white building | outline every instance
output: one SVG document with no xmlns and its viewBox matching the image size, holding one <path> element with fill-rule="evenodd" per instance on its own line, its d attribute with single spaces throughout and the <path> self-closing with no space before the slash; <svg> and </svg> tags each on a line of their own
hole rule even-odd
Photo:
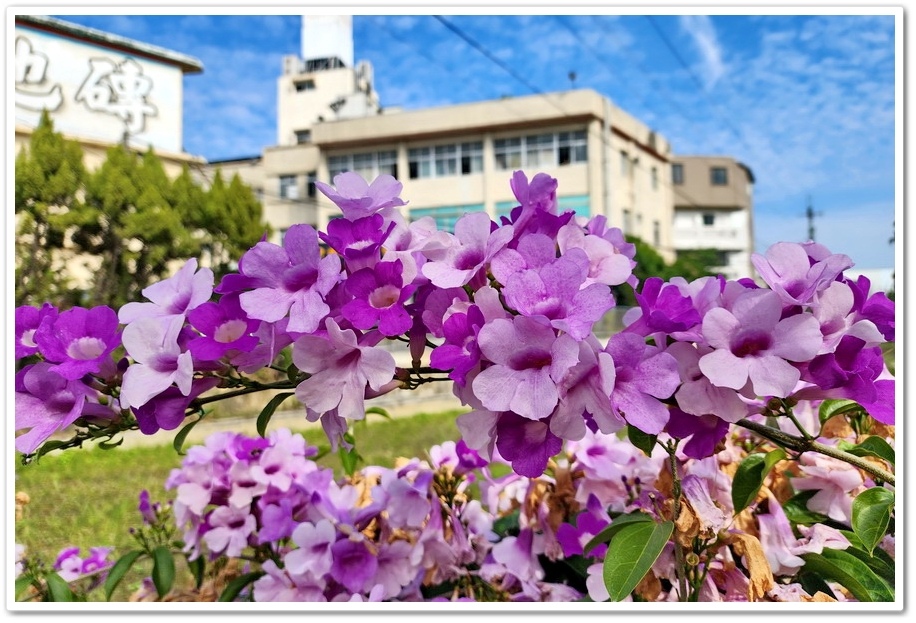
<svg viewBox="0 0 916 623">
<path fill-rule="evenodd" d="M 201 163 L 202 159 L 186 153 L 183 148 L 183 76 L 203 71 L 202 63 L 198 59 L 162 48 L 46 16 L 15 15 L 14 74 L 15 145 L 17 152 L 22 145 L 27 145 L 33 129 L 38 125 L 43 110 L 48 110 L 56 130 L 68 138 L 76 140 L 83 146 L 87 167 L 93 169 L 104 160 L 107 147 L 123 142 L 142 152 L 151 147 L 162 158 L 168 173 L 175 174 L 186 163 Z"/>
<path fill-rule="evenodd" d="M 718 253 L 718 264 L 714 268 L 730 280 L 755 275 L 750 259 L 753 249 L 753 191 L 754 177 L 750 168 L 732 158 L 725 156 L 678 156 L 672 158 L 672 186 L 674 190 L 674 218 L 673 237 L 677 252 L 700 249 L 715 249 Z"/>
</svg>

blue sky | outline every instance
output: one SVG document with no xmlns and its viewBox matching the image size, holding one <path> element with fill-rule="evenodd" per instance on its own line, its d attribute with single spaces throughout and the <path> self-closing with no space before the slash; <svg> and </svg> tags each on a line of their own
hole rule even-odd
<svg viewBox="0 0 916 623">
<path fill-rule="evenodd" d="M 895 178 L 895 35 L 894 15 L 678 15 L 675 7 L 666 15 L 444 15 L 447 20 L 496 59 L 494 63 L 435 18 L 432 10 L 417 7 L 402 15 L 358 15 L 354 17 L 355 60 L 367 59 L 374 65 L 376 86 L 383 106 L 410 109 L 518 95 L 569 89 L 569 71 L 575 71 L 575 87 L 595 89 L 669 139 L 678 154 L 731 155 L 748 165 L 755 173 L 755 235 L 758 252 L 780 240 L 802 241 L 808 237 L 805 209 L 809 195 L 815 211 L 816 239 L 834 251 L 849 254 L 860 269 L 894 267 Z M 212 160 L 254 155 L 276 142 L 276 83 L 283 55 L 300 54 L 300 17 L 296 15 L 55 15 L 61 18 L 198 57 L 204 63 L 204 73 L 185 77 L 184 136 L 186 150 Z M 613 6 L 591 10 L 610 14 Z"/>
</svg>

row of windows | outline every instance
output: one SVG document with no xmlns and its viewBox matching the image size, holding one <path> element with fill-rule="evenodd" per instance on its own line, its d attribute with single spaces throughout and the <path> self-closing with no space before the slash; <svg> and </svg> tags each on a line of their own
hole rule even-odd
<svg viewBox="0 0 916 623">
<path fill-rule="evenodd" d="M 346 171 L 350 171 L 360 174 L 365 180 L 372 180 L 382 174 L 387 174 L 397 178 L 398 174 L 397 165 L 397 152 L 393 150 L 332 156 L 328 158 L 329 175 L 332 180 L 338 174 Z"/>
<path fill-rule="evenodd" d="M 726 167 L 710 167 L 710 185 L 728 185 L 728 172 Z M 683 164 L 672 164 L 672 180 L 673 184 L 680 185 L 684 183 L 684 175 Z"/>
<path fill-rule="evenodd" d="M 560 166 L 587 161 L 587 139 L 584 131 L 539 134 L 494 140 L 494 151 L 496 168 L 502 170 L 514 170 L 522 168 L 531 168 Z"/>
<path fill-rule="evenodd" d="M 463 175 L 482 172 L 483 168 L 483 145 L 481 141 L 430 147 L 412 148 L 408 150 L 409 179 L 453 176 L 459 174 Z"/>
</svg>

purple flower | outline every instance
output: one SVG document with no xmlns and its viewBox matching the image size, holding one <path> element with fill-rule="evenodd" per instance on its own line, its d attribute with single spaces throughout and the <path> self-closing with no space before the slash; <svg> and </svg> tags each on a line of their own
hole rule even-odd
<svg viewBox="0 0 916 623">
<path fill-rule="evenodd" d="M 584 414 L 599 414 L 599 425 L 603 433 L 609 434 L 625 426 L 624 420 L 617 417 L 612 407 L 610 396 L 614 388 L 616 377 L 616 370 L 612 356 L 603 350 L 596 337 L 592 336 L 579 343 L 579 352 L 578 363 L 570 369 L 560 385 L 561 398 L 557 408 L 551 417 L 551 431 L 562 439 L 577 440 L 585 436 L 586 426 Z"/>
<path fill-rule="evenodd" d="M 819 353 L 825 353 L 834 352 L 839 342 L 845 336 L 853 336 L 865 341 L 868 346 L 876 346 L 884 341 L 884 337 L 872 321 L 860 318 L 856 318 L 856 314 L 851 313 L 854 305 L 854 293 L 852 289 L 846 282 L 833 281 L 817 298 L 818 304 L 811 312 L 820 324 L 820 330 L 824 337 L 824 343 Z"/>
<path fill-rule="evenodd" d="M 352 537 L 339 540 L 334 543 L 331 548 L 333 560 L 329 575 L 352 593 L 357 593 L 371 588 L 370 581 L 375 577 L 378 566 L 378 560 L 369 549 L 364 539 L 354 534 Z"/>
<path fill-rule="evenodd" d="M 192 380 L 190 392 L 185 396 L 178 387 L 170 386 L 158 394 L 152 397 L 140 407 L 132 408 L 140 430 L 143 434 L 151 435 L 161 430 L 174 430 L 184 421 L 187 409 L 191 402 L 206 391 L 217 386 L 220 382 L 218 378 L 209 377 Z"/>
<path fill-rule="evenodd" d="M 694 306 L 691 298 L 682 294 L 678 287 L 672 284 L 666 284 L 659 277 L 650 277 L 644 282 L 641 293 L 636 294 L 636 299 L 642 314 L 637 322 L 631 325 L 626 329 L 645 335 L 658 331 L 668 333 L 687 331 L 701 322 L 701 316 Z"/>
<path fill-rule="evenodd" d="M 615 303 L 611 290 L 603 284 L 595 283 L 584 285 L 588 275 L 588 258 L 581 249 L 571 249 L 567 254 L 538 269 L 528 269 L 514 273 L 506 282 L 503 292 L 508 305 L 527 317 L 542 316 L 555 328 L 566 332 L 578 341 L 590 334 L 593 326 Z"/>
<path fill-rule="evenodd" d="M 54 433 L 67 427 L 80 417 L 88 397 L 96 395 L 94 391 L 78 380 L 68 380 L 53 371 L 51 365 L 45 362 L 39 362 L 23 369 L 16 375 L 15 386 L 15 430 L 31 429 L 15 438 L 15 446 L 18 451 L 27 454 L 34 452 L 36 448 Z"/>
<path fill-rule="evenodd" d="M 550 431 L 549 419 L 535 421 L 509 412 L 504 412 L 499 415 L 496 427 L 496 447 L 503 458 L 511 463 L 513 470 L 518 474 L 535 479 L 542 475 L 550 459 L 562 449 L 563 441 Z"/>
<path fill-rule="evenodd" d="M 883 353 L 879 347 L 865 348 L 865 343 L 859 338 L 847 335 L 840 340 L 835 352 L 815 357 L 808 365 L 806 377 L 826 392 L 829 398 L 847 398 L 855 401 L 867 409 L 870 415 L 882 422 L 892 424 L 895 418 L 894 379 L 879 379 L 885 368 Z"/>
<path fill-rule="evenodd" d="M 320 181 L 315 182 L 317 188 L 341 209 L 346 219 L 354 220 L 380 212 L 384 216 L 394 208 L 407 204 L 398 197 L 402 189 L 402 184 L 393 177 L 387 174 L 379 175 L 370 186 L 359 174 L 352 172 L 343 172 L 334 177 L 334 182 L 336 189 Z"/>
<path fill-rule="evenodd" d="M 847 278 L 846 282 L 850 287 L 854 295 L 853 310 L 858 318 L 872 321 L 884 337 L 886 341 L 893 342 L 895 331 L 895 303 L 888 298 L 884 292 L 878 292 L 869 296 L 871 283 L 863 274 L 854 283 Z"/>
<path fill-rule="evenodd" d="M 469 372 L 480 363 L 481 355 L 477 340 L 478 331 L 485 323 L 485 319 L 479 307 L 473 305 L 468 308 L 467 313 L 455 313 L 449 316 L 442 326 L 445 341 L 430 353 L 430 366 L 440 370 L 449 370 L 448 376 L 457 384 L 463 388 L 466 384 L 466 378 Z"/>
<path fill-rule="evenodd" d="M 681 439 L 689 439 L 681 449 L 685 455 L 691 458 L 700 459 L 714 455 L 717 444 L 725 437 L 729 429 L 729 423 L 713 414 L 695 415 L 686 413 L 679 408 L 671 408 L 666 430 L 673 437 Z"/>
<path fill-rule="evenodd" d="M 563 550 L 563 555 L 568 558 L 572 556 L 583 555 L 603 560 L 607 550 L 607 544 L 597 545 L 586 554 L 583 547 L 595 536 L 611 523 L 611 518 L 596 496 L 589 495 L 585 510 L 576 515 L 573 523 L 562 523 L 557 531 L 557 539 Z"/>
<path fill-rule="evenodd" d="M 218 303 L 207 302 L 197 307 L 188 314 L 188 322 L 203 335 L 189 341 L 188 348 L 195 359 L 205 361 L 215 361 L 221 359 L 229 350 L 247 352 L 254 349 L 259 343 L 259 339 L 251 334 L 260 327 L 261 321 L 249 318 L 242 309 L 237 295 L 231 294 L 222 296 Z"/>
<path fill-rule="evenodd" d="M 140 492 L 139 497 L 138 510 L 140 513 L 145 524 L 150 525 L 154 524 L 157 520 L 156 513 L 150 501 L 150 495 L 148 490 L 145 489 Z"/>
<path fill-rule="evenodd" d="M 485 407 L 493 411 L 512 411 L 523 417 L 538 420 L 545 418 L 554 410 L 559 399 L 557 385 L 569 369 L 577 362 L 578 344 L 567 335 L 556 336 L 551 327 L 536 320 L 522 316 L 516 316 L 512 320 L 498 319 L 485 325 L 478 334 L 478 344 L 485 358 L 495 364 L 480 372 L 472 382 L 473 392 Z"/>
<path fill-rule="evenodd" d="M 274 323 L 261 322 L 259 328 L 253 333 L 259 340 L 258 345 L 249 352 L 239 352 L 231 355 L 231 362 L 241 372 L 250 374 L 271 364 L 284 348 L 292 343 L 293 339 L 286 330 L 288 325 L 289 318 L 284 318 Z"/>
<path fill-rule="evenodd" d="M 34 333 L 34 340 L 47 361 L 57 363 L 51 369 L 70 381 L 80 379 L 85 375 L 99 372 L 112 351 L 119 345 L 118 320 L 114 311 L 105 305 L 89 309 L 76 307 L 63 312 L 53 319 L 49 318 Z"/>
<path fill-rule="evenodd" d="M 737 297 L 730 311 L 724 308 L 711 309 L 704 317 L 702 327 L 704 337 L 715 350 L 702 356 L 699 361 L 700 369 L 714 385 L 741 390 L 750 379 L 755 395 L 785 397 L 793 393 L 801 373 L 787 361 L 803 362 L 812 359 L 820 349 L 822 338 L 817 320 L 811 314 L 799 314 L 781 320 L 782 304 L 778 295 L 771 291 L 760 289 L 743 292 Z"/>
<path fill-rule="evenodd" d="M 288 332 L 313 333 L 330 310 L 323 299 L 340 279 L 340 260 L 338 256 L 331 254 L 321 258 L 317 232 L 310 226 L 304 224 L 291 226 L 285 236 L 282 247 L 266 242 L 260 242 L 243 255 L 245 276 L 254 280 L 254 289 L 240 295 L 241 306 L 249 317 L 275 323 L 289 313 Z"/>
<path fill-rule="evenodd" d="M 573 219 L 574 212 L 570 211 L 557 216 L 557 180 L 544 173 L 537 173 L 529 182 L 523 171 L 515 171 L 509 185 L 520 205 L 512 210 L 509 218 L 502 217 L 503 223 L 514 225 L 513 246 L 526 236 L 533 233 L 540 233 L 554 239 L 561 228 Z"/>
<path fill-rule="evenodd" d="M 329 222 L 327 228 L 327 233 L 320 233 L 319 237 L 344 258 L 346 267 L 350 274 L 365 268 L 371 268 L 380 260 L 382 247 L 393 230 L 396 224 L 392 221 L 386 228 L 384 218 L 379 213 L 352 221 L 345 219 L 335 219 Z"/>
<path fill-rule="evenodd" d="M 735 390 L 714 385 L 705 377 L 700 369 L 699 362 L 702 355 L 712 352 L 711 347 L 697 346 L 684 342 L 677 342 L 670 345 L 666 351 L 677 359 L 679 372 L 682 382 L 675 395 L 678 405 L 683 412 L 697 416 L 713 415 L 733 424 L 748 414 L 748 405 L 742 401 Z"/>
<path fill-rule="evenodd" d="M 619 235 L 615 238 L 611 235 L 604 236 L 590 233 L 575 222 L 569 222 L 558 231 L 557 242 L 561 254 L 566 254 L 570 249 L 578 248 L 584 251 L 589 262 L 585 285 L 596 283 L 612 286 L 625 283 L 632 275 L 632 269 L 637 264 L 632 260 L 633 254 L 627 255 L 622 233 L 617 227 L 612 229 Z M 615 245 L 614 239 L 619 240 L 620 246 Z"/>
<path fill-rule="evenodd" d="M 510 225 L 497 228 L 485 212 L 467 213 L 456 221 L 454 240 L 444 253 L 423 265 L 422 273 L 435 285 L 441 288 L 459 287 L 472 282 L 496 253 L 503 249 L 512 237 L 513 229 Z"/>
<path fill-rule="evenodd" d="M 141 292 L 151 303 L 129 302 L 119 309 L 118 318 L 122 324 L 127 324 L 142 318 L 173 315 L 185 315 L 190 311 L 209 299 L 213 293 L 214 277 L 212 270 L 208 268 L 202 268 L 197 272 L 197 260 L 191 257 L 175 275 L 145 288 Z"/>
<path fill-rule="evenodd" d="M 238 509 L 226 506 L 219 506 L 208 515 L 209 530 L 204 533 L 203 538 L 210 550 L 215 553 L 223 554 L 228 557 L 239 557 L 248 544 L 248 538 L 256 529 L 256 518 L 250 512 L 248 508 Z"/>
<path fill-rule="evenodd" d="M 659 401 L 671 397 L 681 381 L 677 371 L 677 362 L 672 355 L 647 345 L 640 336 L 629 333 L 618 333 L 609 340 L 605 351 L 613 357 L 616 373 L 614 389 L 610 396 L 614 414 L 645 433 L 657 434 L 662 431 L 669 418 L 668 406 Z M 603 414 L 591 414 L 600 425 L 607 416 Z M 612 421 L 610 427 L 614 428 Z"/>
<path fill-rule="evenodd" d="M 184 324 L 184 316 L 174 315 L 170 316 L 141 318 L 124 327 L 122 340 L 127 352 L 134 360 L 124 373 L 120 397 L 125 406 L 137 408 L 141 407 L 175 383 L 183 396 L 191 392 L 193 369 L 192 356 L 190 352 L 182 352 L 177 340 Z"/>
<path fill-rule="evenodd" d="M 751 261 L 764 280 L 778 296 L 783 303 L 789 305 L 805 305 L 811 303 L 816 293 L 825 289 L 846 269 L 854 264 L 848 256 L 839 254 L 832 254 L 823 247 L 784 242 L 780 242 L 769 247 L 763 256 L 757 253 L 752 254 Z M 810 256 L 810 252 L 814 252 L 817 259 Z"/>
<path fill-rule="evenodd" d="M 336 408 L 350 419 L 363 419 L 365 415 L 364 398 L 366 386 L 376 390 L 392 379 L 395 369 L 395 363 L 391 354 L 381 349 L 358 345 L 354 330 L 342 330 L 333 319 L 328 318 L 325 323 L 327 330 L 327 338 L 307 335 L 300 337 L 293 345 L 293 359 L 298 368 L 312 375 L 296 387 L 296 396 L 310 409 L 318 413 L 324 413 Z"/>
<path fill-rule="evenodd" d="M 379 262 L 372 268 L 364 268 L 352 274 L 345 282 L 346 288 L 355 297 L 341 308 L 341 312 L 345 318 L 351 322 L 355 328 L 364 330 L 373 328 L 378 322 L 379 331 L 386 336 L 397 336 L 407 331 L 412 326 L 412 320 L 405 308 L 405 304 L 415 290 L 415 286 L 409 285 L 405 287 L 402 277 L 403 264 L 399 259 L 393 262 Z"/>
<path fill-rule="evenodd" d="M 51 323 L 57 317 L 58 311 L 51 303 L 44 303 L 40 309 L 30 306 L 21 306 L 16 308 L 15 313 L 15 358 L 19 359 L 38 353 L 38 346 L 34 339 L 34 335 L 39 326 L 47 318 Z"/>
<path fill-rule="evenodd" d="M 335 528 L 328 520 L 322 519 L 315 523 L 300 523 L 292 533 L 292 540 L 299 548 L 289 552 L 284 559 L 286 569 L 291 573 L 302 576 L 307 571 L 318 579 L 330 571 L 333 561 L 331 547 L 336 541 L 337 537 Z"/>
</svg>

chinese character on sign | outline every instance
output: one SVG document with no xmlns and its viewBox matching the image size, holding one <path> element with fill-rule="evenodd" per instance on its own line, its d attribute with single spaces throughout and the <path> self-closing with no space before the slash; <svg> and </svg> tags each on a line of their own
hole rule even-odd
<svg viewBox="0 0 916 623">
<path fill-rule="evenodd" d="M 152 88 L 152 80 L 142 74 L 142 69 L 133 59 L 126 59 L 118 64 L 108 59 L 90 59 L 91 71 L 75 96 L 76 101 L 83 101 L 89 110 L 108 113 L 119 117 L 124 121 L 127 133 L 136 134 L 144 129 L 146 115 L 155 116 L 157 112 L 156 107 L 145 100 Z"/>
<path fill-rule="evenodd" d="M 31 42 L 23 37 L 17 37 L 15 43 L 15 106 L 39 112 L 44 109 L 53 111 L 59 108 L 63 100 L 60 84 L 56 84 L 49 90 L 39 88 L 46 82 L 46 72 L 48 64 L 48 57 L 43 54 L 33 51 Z"/>
</svg>

